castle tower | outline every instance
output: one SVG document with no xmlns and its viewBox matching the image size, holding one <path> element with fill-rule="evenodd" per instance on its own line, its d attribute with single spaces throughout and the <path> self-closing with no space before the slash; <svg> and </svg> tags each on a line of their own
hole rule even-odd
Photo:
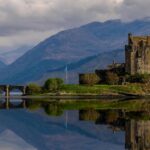
<svg viewBox="0 0 150 150">
<path fill-rule="evenodd" d="M 150 123 L 149 119 L 148 121 L 139 121 L 131 120 L 126 122 L 125 131 L 126 131 L 125 134 L 125 148 L 128 150 L 150 150 Z"/>
<path fill-rule="evenodd" d="M 139 74 L 150 73 L 150 36 L 132 36 L 132 34 L 128 34 L 128 45 L 125 46 L 125 69 L 126 73 L 132 74 L 133 75 L 137 73 Z"/>
</svg>

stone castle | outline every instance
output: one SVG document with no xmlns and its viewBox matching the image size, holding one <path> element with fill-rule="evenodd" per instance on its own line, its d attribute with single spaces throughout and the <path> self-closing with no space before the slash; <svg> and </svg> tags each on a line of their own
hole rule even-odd
<svg viewBox="0 0 150 150">
<path fill-rule="evenodd" d="M 140 74 L 150 74 L 150 36 L 132 36 L 132 34 L 130 32 L 128 35 L 128 45 L 125 46 L 125 63 L 115 63 L 113 60 L 113 63 L 109 65 L 108 66 L 106 69 L 101 69 L 95 70 L 95 73 L 91 73 L 81 74 L 79 76 L 79 83 L 82 84 L 87 84 L 87 78 L 90 79 L 93 77 L 93 81 L 97 84 L 105 84 L 107 81 L 106 77 L 109 72 L 116 74 L 119 78 L 118 84 L 123 84 L 126 82 L 126 78 L 125 75 L 127 74 L 131 75 Z M 97 79 L 98 76 L 99 78 L 99 80 L 95 80 Z"/>
<path fill-rule="evenodd" d="M 139 74 L 143 74 L 146 73 L 150 74 L 150 36 L 132 36 L 132 34 L 129 34 L 128 37 L 128 45 L 125 46 L 125 69 L 126 73 L 133 75 L 137 73 Z"/>
<path fill-rule="evenodd" d="M 129 150 L 150 150 L 150 122 L 149 120 L 145 121 L 141 120 L 138 121 L 132 120 L 126 122 L 125 131 L 126 131 L 125 134 L 125 148 Z"/>
</svg>

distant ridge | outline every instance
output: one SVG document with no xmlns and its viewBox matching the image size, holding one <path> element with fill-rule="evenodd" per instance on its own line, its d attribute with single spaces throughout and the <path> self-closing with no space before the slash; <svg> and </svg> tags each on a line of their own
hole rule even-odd
<svg viewBox="0 0 150 150">
<path fill-rule="evenodd" d="M 22 46 L 17 49 L 6 52 L 0 53 L 0 61 L 1 59 L 4 63 L 8 64 L 11 64 L 13 62 L 18 58 L 22 56 L 24 54 L 29 50 L 31 49 L 31 46 Z"/>
<path fill-rule="evenodd" d="M 127 36 L 130 31 L 135 35 L 150 35 L 150 20 L 141 20 L 137 20 L 130 22 L 123 22 L 119 20 L 110 20 L 103 23 L 99 22 L 93 22 L 82 26 L 78 28 L 71 29 L 60 32 L 48 38 L 40 43 L 22 56 L 15 61 L 15 62 L 4 69 L 1 70 L 0 83 L 26 83 L 34 81 L 38 81 L 46 75 L 49 70 L 54 70 L 75 62 L 79 62 L 81 60 L 88 57 L 104 53 L 105 52 L 109 52 L 118 49 L 124 50 L 124 45 L 127 43 Z M 109 63 L 110 63 L 109 58 L 111 61 L 112 60 L 110 55 L 108 60 L 106 60 L 100 57 L 93 59 L 93 65 L 91 64 L 92 68 L 97 68 Z M 89 65 L 84 64 L 85 67 L 79 72 L 84 72 L 89 71 Z M 98 62 L 103 59 L 103 64 Z M 119 59 L 119 54 L 115 59 Z M 49 76 L 53 76 L 50 73 Z M 57 74 L 54 75 L 57 76 Z"/>
<path fill-rule="evenodd" d="M 0 60 L 0 69 L 2 69 L 6 67 L 7 65 Z"/>
<path fill-rule="evenodd" d="M 68 71 L 68 77 L 69 83 L 78 83 L 78 77 L 79 73 L 91 72 L 95 72 L 96 69 L 101 69 L 108 68 L 106 67 L 114 61 L 114 60 L 119 63 L 125 62 L 124 61 L 124 50 L 118 49 L 119 50 L 115 50 L 108 52 L 104 52 L 97 55 L 92 56 L 85 58 L 81 60 L 67 65 Z M 65 82 L 65 71 L 66 65 L 62 67 L 52 70 L 48 70 L 38 82 L 41 84 L 43 84 L 43 83 L 47 78 L 52 77 L 56 77 L 63 78 Z"/>
</svg>

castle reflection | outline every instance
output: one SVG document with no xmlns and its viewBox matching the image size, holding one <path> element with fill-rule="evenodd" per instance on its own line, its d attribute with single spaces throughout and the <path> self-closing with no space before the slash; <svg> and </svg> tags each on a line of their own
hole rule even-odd
<svg viewBox="0 0 150 150">
<path fill-rule="evenodd" d="M 130 120 L 126 122 L 125 133 L 126 133 L 125 140 L 126 138 L 126 143 L 125 148 L 127 148 L 129 150 L 150 150 L 150 121 L 142 121 Z"/>
<path fill-rule="evenodd" d="M 150 150 L 150 129 L 149 112 L 144 111 L 130 112 L 126 112 L 123 110 L 94 110 L 90 109 L 88 110 L 80 110 L 79 113 L 79 118 L 80 120 L 93 121 L 97 124 L 102 124 L 109 125 L 109 127 L 111 127 L 114 132 L 121 131 L 121 130 L 125 131 L 125 149 L 130 150 Z"/>
</svg>

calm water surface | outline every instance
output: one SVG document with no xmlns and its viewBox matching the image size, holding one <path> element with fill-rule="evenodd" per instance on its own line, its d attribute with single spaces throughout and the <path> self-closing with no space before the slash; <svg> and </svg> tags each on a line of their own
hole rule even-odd
<svg viewBox="0 0 150 150">
<path fill-rule="evenodd" d="M 94 102 L 72 102 L 55 101 L 51 102 L 43 102 L 39 101 L 37 102 L 30 100 L 1 100 L 0 103 L 0 150 L 126 150 L 124 149 L 133 150 L 150 150 L 150 129 L 149 112 L 146 110 L 138 110 L 114 109 L 97 109 L 97 107 L 89 104 Z M 82 108 L 80 107 L 82 104 Z"/>
</svg>

